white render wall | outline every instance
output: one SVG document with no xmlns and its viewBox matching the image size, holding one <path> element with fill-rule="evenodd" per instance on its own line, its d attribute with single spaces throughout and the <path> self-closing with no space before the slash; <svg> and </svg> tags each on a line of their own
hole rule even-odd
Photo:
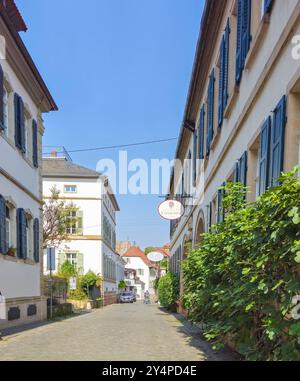
<svg viewBox="0 0 300 381">
<path fill-rule="evenodd" d="M 229 119 L 224 119 L 219 138 L 211 152 L 204 176 L 205 183 L 213 169 L 218 164 L 217 170 L 214 175 L 204 194 L 204 198 L 194 211 L 192 221 L 194 235 L 196 232 L 199 214 L 203 212 L 205 217 L 205 225 L 207 221 L 207 214 L 206 207 L 216 194 L 217 190 L 222 184 L 233 169 L 235 163 L 248 148 L 248 144 L 257 135 L 264 121 L 279 102 L 283 95 L 289 96 L 288 88 L 292 81 L 299 75 L 300 61 L 292 59 L 292 37 L 300 34 L 300 24 L 299 20 L 277 59 L 270 75 L 264 83 L 237 135 L 228 150 L 219 163 L 218 160 L 224 148 L 225 143 L 233 131 L 251 94 L 254 90 L 271 56 L 274 52 L 276 45 L 283 33 L 289 19 L 293 15 L 296 5 L 300 2 L 297 0 L 287 0 L 283 1 L 275 1 L 267 28 L 263 39 L 248 69 L 244 70 L 240 86 L 239 93 L 231 111 Z M 187 220 L 183 217 L 173 237 L 170 250 L 174 254 L 179 245 L 183 245 L 184 239 L 188 233 Z M 215 67 L 216 58 L 219 53 L 220 40 L 224 30 L 223 26 L 219 33 L 219 40 L 215 46 L 215 54 L 209 72 Z M 206 99 L 208 82 L 208 77 L 204 90 L 204 97 L 199 104 L 199 111 L 196 123 L 198 127 L 201 106 Z M 193 153 L 193 137 L 192 133 L 184 156 L 188 156 L 189 149 Z M 215 81 L 215 102 L 218 102 L 218 82 Z M 223 21 L 225 26 L 228 15 L 226 14 Z M 231 1 L 228 1 L 227 11 L 229 11 Z M 292 147 L 286 147 L 286 155 L 290 154 L 287 150 Z M 299 159 L 300 164 L 300 147 L 298 147 Z M 216 134 L 217 127 L 215 122 L 214 130 Z M 298 126 L 299 131 L 298 136 L 300 136 L 300 126 Z M 299 144 L 299 140 L 294 144 Z M 251 37 L 255 38 L 255 34 Z"/>
<path fill-rule="evenodd" d="M 129 258 L 130 262 L 128 263 L 126 263 L 125 268 L 137 270 L 139 269 L 143 269 L 144 271 L 144 275 L 142 276 L 137 273 L 137 277 L 145 284 L 145 291 L 149 291 L 150 285 L 150 272 L 149 268 L 141 258 L 137 257 L 124 257 L 124 258 L 126 262 Z"/>
<path fill-rule="evenodd" d="M 40 199 L 40 176 L 39 169 L 34 168 L 30 162 L 33 158 L 30 158 L 29 163 L 15 146 L 14 135 L 14 105 L 13 100 L 14 96 L 14 92 L 18 93 L 23 99 L 25 107 L 30 113 L 32 118 L 38 121 L 38 109 L 19 80 L 11 69 L 6 60 L 0 60 L 4 73 L 5 80 L 8 81 L 12 91 L 9 96 L 9 116 L 8 120 L 9 128 L 9 136 L 7 139 L 2 132 L 0 135 L 0 167 L 5 170 L 8 174 L 25 188 L 31 192 L 37 199 Z M 9 261 L 0 254 L 0 291 L 5 298 L 11 298 L 36 297 L 41 295 L 40 288 L 40 264 L 29 264 L 19 259 Z M 32 198 L 23 190 L 16 185 L 5 176 L 0 173 L 0 194 L 5 197 L 10 196 L 16 204 L 16 208 L 30 209 L 34 218 L 40 218 L 40 205 L 38 201 Z M 14 231 L 12 237 L 13 246 L 16 247 L 16 232 Z M 39 151 L 41 151 L 41 137 L 39 134 Z"/>
<path fill-rule="evenodd" d="M 103 260 L 104 254 L 109 256 L 116 262 L 116 281 L 104 280 L 104 291 L 111 292 L 116 292 L 118 282 L 124 278 L 124 264 L 117 254 L 103 240 L 103 221 L 104 215 L 108 218 L 113 228 L 116 229 L 115 212 L 109 198 L 104 195 L 104 187 L 102 178 L 97 179 L 43 178 L 43 196 L 46 198 L 51 196 L 51 188 L 56 187 L 60 192 L 60 197 L 65 198 L 66 205 L 72 202 L 83 214 L 83 235 L 81 240 L 79 236 L 70 241 L 63 242 L 58 250 L 56 250 L 56 270 L 58 265 L 58 251 L 65 252 L 83 253 L 84 273 L 92 271 L 100 275 L 104 278 L 104 264 Z M 64 193 L 64 185 L 77 185 L 77 193 Z M 46 273 L 46 260 L 44 260 L 44 270 Z"/>
</svg>

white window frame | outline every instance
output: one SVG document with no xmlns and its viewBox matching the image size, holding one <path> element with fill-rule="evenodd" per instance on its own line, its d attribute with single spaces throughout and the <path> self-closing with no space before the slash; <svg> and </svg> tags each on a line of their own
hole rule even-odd
<svg viewBox="0 0 300 381">
<path fill-rule="evenodd" d="M 77 193 L 77 185 L 64 185 L 64 193 Z M 74 190 L 71 189 L 74 188 Z"/>
<path fill-rule="evenodd" d="M 77 270 L 78 262 L 78 254 L 74 252 L 69 252 L 71 253 L 66 253 L 66 260 L 69 261 Z"/>
</svg>

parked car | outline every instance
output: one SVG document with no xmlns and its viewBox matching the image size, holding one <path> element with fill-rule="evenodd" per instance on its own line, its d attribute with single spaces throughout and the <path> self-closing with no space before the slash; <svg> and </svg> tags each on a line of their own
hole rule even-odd
<svg viewBox="0 0 300 381">
<path fill-rule="evenodd" d="M 122 292 L 119 297 L 120 303 L 133 303 L 134 301 L 134 296 L 132 292 Z"/>
</svg>

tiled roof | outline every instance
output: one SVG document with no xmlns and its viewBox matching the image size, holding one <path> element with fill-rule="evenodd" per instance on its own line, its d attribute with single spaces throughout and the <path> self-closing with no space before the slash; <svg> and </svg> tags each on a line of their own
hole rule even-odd
<svg viewBox="0 0 300 381">
<path fill-rule="evenodd" d="M 95 171 L 76 164 L 63 158 L 47 158 L 43 159 L 42 170 L 42 175 L 45 177 L 57 177 L 78 178 L 100 178 L 101 174 Z"/>
<path fill-rule="evenodd" d="M 3 3 L 9 17 L 17 32 L 23 31 L 25 32 L 27 31 L 27 27 L 22 16 L 21 15 L 16 4 L 14 0 L 4 0 Z"/>
<path fill-rule="evenodd" d="M 129 248 L 123 256 L 124 257 L 137 257 L 141 258 L 148 267 L 156 267 L 154 263 L 149 260 L 142 250 L 139 247 L 133 246 Z"/>
</svg>

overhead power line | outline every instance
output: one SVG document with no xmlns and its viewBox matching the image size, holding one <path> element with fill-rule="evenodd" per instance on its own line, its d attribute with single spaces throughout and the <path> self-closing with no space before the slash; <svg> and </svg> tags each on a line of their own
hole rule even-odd
<svg viewBox="0 0 300 381">
<path fill-rule="evenodd" d="M 165 139 L 155 140 L 140 142 L 124 144 L 119 145 L 107 146 L 98 147 L 92 148 L 88 148 L 72 150 L 67 150 L 68 153 L 72 153 L 87 152 L 105 150 L 123 148 L 138 146 L 154 144 L 166 142 L 174 141 L 178 139 L 176 136 L 175 138 L 171 138 Z M 57 152 L 60 153 L 64 153 L 62 152 Z M 46 153 L 49 154 L 51 153 Z"/>
</svg>

